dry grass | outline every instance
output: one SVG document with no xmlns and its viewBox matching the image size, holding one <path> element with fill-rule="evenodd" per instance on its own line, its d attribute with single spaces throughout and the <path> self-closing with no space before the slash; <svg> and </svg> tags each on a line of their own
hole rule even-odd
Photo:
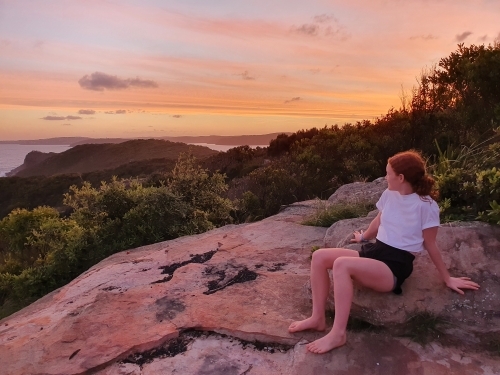
<svg viewBox="0 0 500 375">
<path fill-rule="evenodd" d="M 311 217 L 302 222 L 303 225 L 327 227 L 331 226 L 334 223 L 341 220 L 366 216 L 371 211 L 375 209 L 375 205 L 371 203 L 359 201 L 361 202 L 345 203 L 330 205 L 323 203 L 319 204 L 316 213 Z"/>
</svg>

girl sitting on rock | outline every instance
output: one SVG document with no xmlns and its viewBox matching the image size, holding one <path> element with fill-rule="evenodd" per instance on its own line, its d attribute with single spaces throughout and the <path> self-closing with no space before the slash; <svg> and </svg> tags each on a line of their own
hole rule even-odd
<svg viewBox="0 0 500 375">
<path fill-rule="evenodd" d="M 466 277 L 451 277 L 444 264 L 436 243 L 436 238 L 439 225 L 439 209 L 434 199 L 438 195 L 433 187 L 435 182 L 426 172 L 425 162 L 419 153 L 412 151 L 399 153 L 388 159 L 386 170 L 388 189 L 384 191 L 376 205 L 379 211 L 365 232 L 354 232 L 354 238 L 350 241 L 360 243 L 375 238 L 377 242 L 364 244 L 360 252 L 354 250 L 338 248 L 324 248 L 313 252 L 311 267 L 311 281 L 313 308 L 311 317 L 301 321 L 293 322 L 289 327 L 290 333 L 311 329 L 321 331 L 326 329 L 325 308 L 329 290 L 329 281 L 328 269 L 332 269 L 335 307 L 335 316 L 332 329 L 327 335 L 307 345 L 309 351 L 315 353 L 324 353 L 345 344 L 346 340 L 346 329 L 353 296 L 353 279 L 359 284 L 379 292 L 401 293 L 401 284 L 412 274 L 414 255 L 425 248 L 446 285 L 460 294 L 465 294 L 461 289 L 478 289 L 479 285 Z"/>
</svg>

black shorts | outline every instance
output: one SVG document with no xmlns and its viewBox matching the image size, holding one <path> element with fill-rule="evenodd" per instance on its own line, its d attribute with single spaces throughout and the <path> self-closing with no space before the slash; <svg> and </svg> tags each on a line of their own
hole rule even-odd
<svg viewBox="0 0 500 375">
<path fill-rule="evenodd" d="M 359 254 L 362 257 L 369 258 L 381 261 L 389 267 L 395 277 L 395 286 L 392 293 L 401 294 L 402 292 L 401 286 L 406 278 L 410 276 L 413 270 L 413 261 L 415 257 L 413 254 L 407 251 L 395 248 L 384 243 L 378 240 L 374 243 L 368 243 L 363 245 Z"/>
</svg>

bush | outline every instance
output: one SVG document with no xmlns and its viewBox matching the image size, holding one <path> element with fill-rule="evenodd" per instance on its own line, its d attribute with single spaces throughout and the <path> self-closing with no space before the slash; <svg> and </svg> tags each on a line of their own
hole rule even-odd
<svg viewBox="0 0 500 375">
<path fill-rule="evenodd" d="M 491 210 L 486 210 L 486 212 L 481 212 L 479 218 L 484 221 L 494 224 L 500 225 L 500 205 L 495 199 L 494 201 L 490 203 Z"/>
<path fill-rule="evenodd" d="M 40 207 L 32 211 L 24 210 L 15 210 L 0 222 L 0 230 L 8 243 L 7 251 L 3 254 L 4 260 L 0 266 L 0 301 L 10 298 L 16 301 L 30 301 L 69 281 L 81 269 L 80 265 L 82 252 L 85 247 L 85 231 L 73 220 L 59 218 L 56 210 L 46 207 Z"/>
<path fill-rule="evenodd" d="M 264 210 L 261 206 L 259 198 L 255 194 L 250 191 L 246 191 L 242 196 L 241 200 L 237 200 L 237 213 L 236 213 L 239 222 L 250 222 L 259 220 L 264 218 Z"/>
<path fill-rule="evenodd" d="M 442 215 L 443 221 L 458 220 L 472 220 L 477 219 L 494 222 L 495 209 L 492 203 L 500 200 L 500 162 L 499 143 L 489 144 L 485 143 L 468 147 L 464 146 L 458 149 L 448 148 L 444 153 L 438 148 L 439 154 L 437 162 L 431 168 L 437 184 L 441 201 L 439 203 Z M 488 216 L 490 211 L 494 212 Z"/>
<path fill-rule="evenodd" d="M 289 204 L 297 201 L 296 192 L 299 186 L 298 180 L 287 170 L 279 166 L 270 165 L 257 170 L 249 174 L 249 189 L 255 196 L 251 196 L 247 195 L 247 199 L 252 200 L 251 204 L 255 213 L 253 214 L 262 212 L 265 217 L 272 215 L 278 212 L 281 206 Z M 258 198 L 260 209 L 256 209 L 256 201 L 254 197 Z"/>
<path fill-rule="evenodd" d="M 225 182 L 225 176 L 219 173 L 209 174 L 208 170 L 202 168 L 198 165 L 194 156 L 187 154 L 181 154 L 172 172 L 172 176 L 167 180 L 167 187 L 175 194 L 181 197 L 183 201 L 190 205 L 195 209 L 206 214 L 208 219 L 212 224 L 217 226 L 231 223 L 232 219 L 230 213 L 234 208 L 230 200 L 223 197 L 229 187 Z"/>
</svg>

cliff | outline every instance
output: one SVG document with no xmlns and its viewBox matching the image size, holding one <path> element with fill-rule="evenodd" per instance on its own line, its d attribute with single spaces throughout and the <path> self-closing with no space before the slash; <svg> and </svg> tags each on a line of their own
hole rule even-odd
<svg viewBox="0 0 500 375">
<path fill-rule="evenodd" d="M 96 265 L 75 280 L 0 322 L 0 371 L 10 374 L 299 374 L 495 374 L 500 373 L 500 359 L 497 346 L 500 327 L 500 283 L 500 228 L 478 224 L 443 227 L 437 242 L 452 273 L 471 277 L 482 284 L 482 289 L 461 296 L 447 289 L 438 279 L 438 275 L 425 254 L 417 259 L 414 273 L 403 286 L 403 295 L 379 294 L 357 288 L 353 308 L 353 317 L 383 327 L 376 329 L 368 324 L 351 325 L 347 345 L 323 355 L 315 355 L 307 352 L 303 344 L 322 335 L 314 332 L 288 333 L 287 328 L 291 321 L 307 317 L 311 310 L 310 293 L 308 288 L 310 253 L 312 246 L 344 243 L 353 228 L 363 228 L 372 216 L 338 222 L 330 228 L 303 226 L 301 222 L 316 211 L 318 205 L 336 204 L 347 197 L 339 194 L 328 202 L 310 201 L 293 204 L 277 215 L 255 223 L 227 226 L 199 235 L 185 237 L 115 254 Z M 414 325 L 414 316 L 438 317 L 444 323 L 433 325 L 429 345 L 422 345 L 407 337 L 422 329 L 422 321 Z M 385 188 L 379 181 L 378 185 L 347 185 L 344 190 L 366 188 L 370 191 Z"/>
<path fill-rule="evenodd" d="M 23 164 L 20 166 L 5 174 L 7 177 L 14 176 L 24 170 L 30 168 L 32 168 L 53 156 L 57 154 L 53 152 L 46 153 L 38 151 L 30 151 L 26 156 Z"/>
</svg>

